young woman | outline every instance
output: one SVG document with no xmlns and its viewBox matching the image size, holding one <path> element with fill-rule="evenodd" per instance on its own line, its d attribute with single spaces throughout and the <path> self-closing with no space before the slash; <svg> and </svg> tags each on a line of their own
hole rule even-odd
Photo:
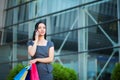
<svg viewBox="0 0 120 80">
<path fill-rule="evenodd" d="M 40 80 L 53 80 L 52 69 L 53 69 L 51 64 L 49 64 L 53 61 L 54 57 L 54 45 L 52 41 L 49 41 L 45 39 L 46 35 L 45 37 L 46 33 L 46 25 L 44 23 L 40 22 L 38 22 L 37 24 L 36 22 L 35 29 L 33 35 L 33 40 L 30 40 L 28 43 L 28 54 L 32 57 L 32 61 L 31 59 L 30 64 L 35 63 L 36 63 L 37 67 Z"/>
</svg>

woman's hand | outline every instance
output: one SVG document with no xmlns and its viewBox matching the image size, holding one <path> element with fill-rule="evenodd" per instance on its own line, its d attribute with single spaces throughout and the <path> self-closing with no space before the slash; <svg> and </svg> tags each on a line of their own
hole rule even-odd
<svg viewBox="0 0 120 80">
<path fill-rule="evenodd" d="M 38 62 L 37 61 L 37 59 L 32 59 L 34 60 L 30 60 L 30 64 Z"/>
<path fill-rule="evenodd" d="M 36 31 L 35 36 L 35 41 L 37 42 L 39 37 L 39 33 L 40 32 Z"/>
</svg>

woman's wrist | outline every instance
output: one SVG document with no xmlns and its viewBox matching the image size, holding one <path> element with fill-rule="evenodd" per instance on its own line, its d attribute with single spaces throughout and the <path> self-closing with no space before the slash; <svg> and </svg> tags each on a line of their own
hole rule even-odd
<svg viewBox="0 0 120 80">
<path fill-rule="evenodd" d="M 39 59 L 38 58 L 34 59 L 37 61 L 35 62 L 39 62 Z"/>
</svg>

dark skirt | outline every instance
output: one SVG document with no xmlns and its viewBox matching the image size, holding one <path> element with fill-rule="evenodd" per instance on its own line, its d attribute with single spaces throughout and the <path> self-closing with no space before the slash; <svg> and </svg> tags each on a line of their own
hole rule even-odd
<svg viewBox="0 0 120 80">
<path fill-rule="evenodd" d="M 38 63 L 37 64 L 37 68 L 40 80 L 53 80 L 52 68 L 51 64 Z"/>
<path fill-rule="evenodd" d="M 53 80 L 52 67 L 50 64 L 38 63 L 37 64 L 37 68 L 40 80 Z"/>
<path fill-rule="evenodd" d="M 48 73 L 50 74 L 39 74 L 39 76 L 40 80 L 53 80 L 53 76 L 52 73 Z"/>
</svg>

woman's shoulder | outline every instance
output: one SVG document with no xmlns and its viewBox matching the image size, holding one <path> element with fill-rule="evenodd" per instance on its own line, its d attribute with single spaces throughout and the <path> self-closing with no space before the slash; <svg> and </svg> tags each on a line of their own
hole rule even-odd
<svg viewBox="0 0 120 80">
<path fill-rule="evenodd" d="M 30 43 L 34 43 L 34 40 L 29 40 L 28 42 Z"/>
<path fill-rule="evenodd" d="M 49 47 L 55 46 L 54 45 L 53 41 L 47 40 L 48 44 Z"/>
<path fill-rule="evenodd" d="M 47 42 L 51 44 L 52 43 L 54 42 L 50 40 L 46 40 Z"/>
<path fill-rule="evenodd" d="M 34 43 L 34 41 L 33 40 L 29 40 L 27 43 L 28 47 L 29 45 L 33 45 Z"/>
</svg>

